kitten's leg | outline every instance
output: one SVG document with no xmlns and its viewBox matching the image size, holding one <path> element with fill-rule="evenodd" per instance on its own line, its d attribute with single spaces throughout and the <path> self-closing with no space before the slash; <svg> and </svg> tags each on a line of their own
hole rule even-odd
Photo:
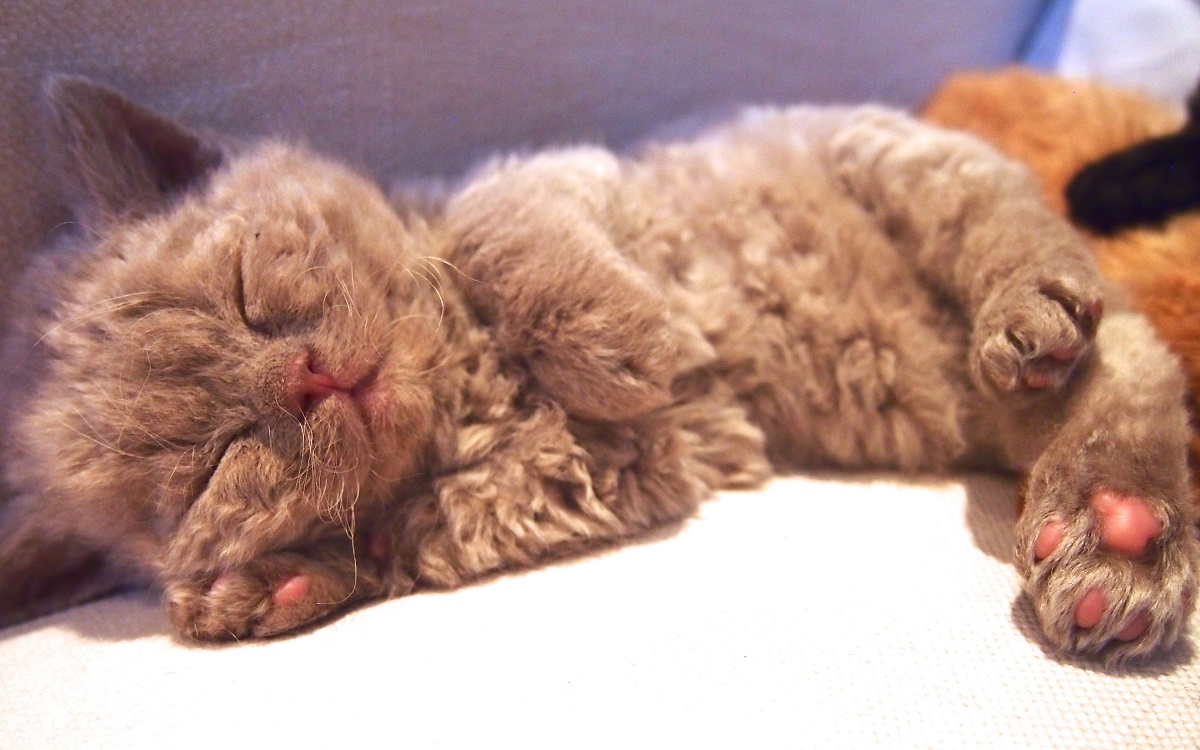
<svg viewBox="0 0 1200 750">
<path fill-rule="evenodd" d="M 198 640 L 219 640 L 274 636 L 309 624 L 361 601 L 379 597 L 385 592 L 380 562 L 361 550 L 356 551 L 352 540 L 342 536 L 299 550 L 267 553 L 223 572 L 176 579 L 167 584 L 165 592 L 169 615 L 176 632 Z"/>
<path fill-rule="evenodd" d="M 894 113 L 864 109 L 828 120 L 825 157 L 849 194 L 874 213 L 930 284 L 961 306 L 973 326 L 968 361 L 982 423 L 973 429 L 977 449 L 999 441 L 1011 468 L 1029 471 L 1026 506 L 1019 522 L 1017 559 L 1047 637 L 1061 649 L 1095 652 L 1120 660 L 1169 645 L 1180 633 L 1196 584 L 1197 549 L 1186 459 L 1188 431 L 1183 379 L 1177 364 L 1140 316 L 1119 312 L 1101 325 L 1101 283 L 1091 255 L 1072 229 L 1042 204 L 1036 185 L 1025 169 L 970 137 L 943 132 Z"/>
<path fill-rule="evenodd" d="M 1186 455 L 1190 432 L 1183 400 L 1185 384 L 1174 357 L 1155 338 L 1147 322 L 1136 314 L 1111 313 L 1099 330 L 1096 360 L 1062 391 L 1013 404 L 992 434 L 1003 435 L 1016 467 L 1031 465 L 1025 492 L 1026 504 L 1018 524 L 1017 562 L 1046 635 L 1060 649 L 1102 653 L 1115 661 L 1172 645 L 1183 628 L 1197 584 L 1198 546 Z"/>
<path fill-rule="evenodd" d="M 1036 182 L 1026 168 L 970 136 L 929 126 L 896 112 L 865 108 L 818 116 L 818 140 L 831 171 L 851 196 L 873 213 L 930 284 L 958 304 L 973 323 L 969 368 L 975 386 L 985 392 L 1000 393 L 1062 387 L 1090 347 L 1102 309 L 1100 279 L 1091 255 L 1067 224 L 1044 206 Z"/>
<path fill-rule="evenodd" d="M 134 582 L 127 572 L 114 565 L 91 546 L 75 538 L 65 538 L 31 518 L 16 515 L 18 501 L 10 507 L 0 532 L 0 627 L 9 626 L 101 597 Z"/>
<path fill-rule="evenodd" d="M 574 553 L 686 518 L 714 487 L 756 485 L 769 474 L 761 433 L 749 423 L 743 410 L 728 400 L 697 400 L 684 406 L 665 408 L 643 423 L 569 423 L 562 411 L 552 406 L 535 408 L 512 423 L 466 427 L 460 440 L 463 468 L 436 481 L 431 494 L 400 510 L 395 524 L 385 530 L 387 547 L 395 551 L 395 593 L 406 593 L 412 586 L 455 587 L 493 572 L 522 567 Z"/>
<path fill-rule="evenodd" d="M 159 581 L 164 590 L 172 625 L 181 636 L 199 639 L 219 639 L 274 635 L 300 627 L 362 600 L 381 596 L 384 592 L 378 562 L 371 558 L 357 533 L 359 509 L 338 519 L 314 517 L 308 525 L 298 524 L 296 519 L 313 516 L 311 508 L 292 505 L 311 502 L 305 495 L 278 497 L 271 503 L 235 503 L 217 493 L 207 493 L 189 508 L 157 562 Z"/>
<path fill-rule="evenodd" d="M 445 213 L 455 236 L 451 259 L 467 278 L 463 285 L 475 307 L 494 328 L 504 349 L 527 362 L 532 374 L 572 415 L 615 422 L 643 413 L 668 402 L 677 344 L 667 322 L 667 303 L 649 276 L 616 249 L 607 218 L 620 166 L 608 151 L 582 147 L 499 164 L 450 201 Z"/>
</svg>

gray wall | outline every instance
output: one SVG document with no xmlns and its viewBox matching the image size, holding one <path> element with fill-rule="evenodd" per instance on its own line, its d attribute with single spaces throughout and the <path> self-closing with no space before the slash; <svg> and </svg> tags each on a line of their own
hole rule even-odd
<svg viewBox="0 0 1200 750">
<path fill-rule="evenodd" d="M 65 215 L 47 170 L 40 82 L 51 71 L 85 73 L 124 90 L 157 109 L 233 134 L 292 133 L 385 179 L 398 175 L 454 174 L 490 150 L 589 138 L 619 145 L 671 119 L 740 102 L 876 99 L 915 106 L 949 70 L 1010 62 L 1043 4 L 1038 0 L 867 0 L 863 2 L 804 0 L 566 0 L 350 1 L 246 0 L 156 3 L 121 0 L 0 0 L 0 294 L 5 293 L 20 257 Z"/>
</svg>

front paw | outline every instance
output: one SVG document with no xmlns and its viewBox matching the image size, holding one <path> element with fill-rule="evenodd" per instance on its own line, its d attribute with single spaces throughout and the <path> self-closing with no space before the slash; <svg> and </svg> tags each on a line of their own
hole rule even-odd
<svg viewBox="0 0 1200 750">
<path fill-rule="evenodd" d="M 1167 648 L 1178 639 L 1192 606 L 1196 587 L 1197 542 L 1193 525 L 1171 515 L 1165 502 L 1101 487 L 1080 498 L 1071 497 L 1070 482 L 1042 486 L 1050 491 L 1040 497 L 1030 497 L 1018 533 L 1018 565 L 1026 576 L 1026 585 L 1046 637 L 1060 650 L 1102 654 L 1113 662 Z"/>
<path fill-rule="evenodd" d="M 383 589 L 380 577 L 371 565 L 357 566 L 353 560 L 320 561 L 298 553 L 282 552 L 263 556 L 243 566 L 216 574 L 169 584 L 166 589 L 167 608 L 172 625 L 181 636 L 197 640 L 238 640 L 248 637 L 268 637 L 288 632 L 327 616 L 355 602 L 382 595 Z"/>
<path fill-rule="evenodd" d="M 666 405 L 670 400 L 670 385 L 676 370 L 677 343 L 664 313 L 638 315 L 636 311 L 595 311 L 573 318 L 559 319 L 542 331 L 525 356 L 530 372 L 543 388 L 559 402 L 568 413 L 587 419 L 617 421 L 635 417 Z"/>
<path fill-rule="evenodd" d="M 618 421 L 638 416 L 670 403 L 670 384 L 679 370 L 680 336 L 671 323 L 666 300 L 644 273 L 621 265 L 594 267 L 589 278 L 575 279 L 520 305 L 514 304 L 501 314 L 500 337 L 503 345 L 525 361 L 533 377 L 569 414 L 591 420 Z"/>
<path fill-rule="evenodd" d="M 973 338 L 971 372 L 976 385 L 983 390 L 1001 393 L 1020 391 L 1057 390 L 1068 381 L 1076 366 L 1090 350 L 1103 310 L 1102 300 L 1095 281 L 1065 273 L 1059 274 L 1047 273 L 1038 278 L 1011 284 L 995 291 L 982 307 L 977 317 Z"/>
</svg>

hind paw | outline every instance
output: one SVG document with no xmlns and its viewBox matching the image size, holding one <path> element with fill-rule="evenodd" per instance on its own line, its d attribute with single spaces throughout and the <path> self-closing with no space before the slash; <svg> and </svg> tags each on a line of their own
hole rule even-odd
<svg viewBox="0 0 1200 750">
<path fill-rule="evenodd" d="M 1090 349 L 1103 311 L 1103 302 L 1094 284 L 1065 275 L 1057 278 L 1049 277 L 1026 284 L 1016 284 L 996 292 L 984 305 L 976 321 L 971 369 L 977 386 L 995 392 L 1036 391 L 1061 388 Z"/>
<path fill-rule="evenodd" d="M 1173 528 L 1167 517 L 1142 497 L 1101 489 L 1092 493 L 1074 513 L 1059 509 L 1024 521 L 1018 562 L 1027 572 L 1026 588 L 1032 598 L 1045 635 L 1058 649 L 1099 654 L 1117 662 L 1170 646 L 1178 638 L 1193 603 L 1196 581 L 1194 539 L 1191 528 Z"/>
</svg>

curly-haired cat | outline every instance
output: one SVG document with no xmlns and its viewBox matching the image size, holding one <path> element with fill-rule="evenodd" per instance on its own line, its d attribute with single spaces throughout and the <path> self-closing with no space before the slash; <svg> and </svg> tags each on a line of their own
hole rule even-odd
<svg viewBox="0 0 1200 750">
<path fill-rule="evenodd" d="M 436 212 L 395 212 L 370 182 L 301 148 L 273 140 L 232 150 L 79 78 L 58 80 L 49 88 L 51 105 L 70 140 L 88 193 L 80 225 L 36 259 L 25 283 L 6 357 L 11 397 L 6 405 L 0 599 L 9 622 L 134 580 L 160 584 L 178 632 L 202 639 L 280 634 L 362 599 L 448 586 L 618 539 L 686 517 L 716 488 L 756 485 L 775 470 L 822 466 L 934 470 L 973 465 L 1028 472 L 1028 502 L 1018 524 L 1017 561 L 1051 643 L 1120 660 L 1175 642 L 1189 610 L 1196 574 L 1181 371 L 1141 318 L 1106 298 L 1088 252 L 1068 226 L 1044 207 L 1027 172 L 978 142 L 879 108 L 754 110 L 691 141 L 650 147 L 633 159 L 588 146 L 499 159 L 472 176 Z"/>
</svg>

